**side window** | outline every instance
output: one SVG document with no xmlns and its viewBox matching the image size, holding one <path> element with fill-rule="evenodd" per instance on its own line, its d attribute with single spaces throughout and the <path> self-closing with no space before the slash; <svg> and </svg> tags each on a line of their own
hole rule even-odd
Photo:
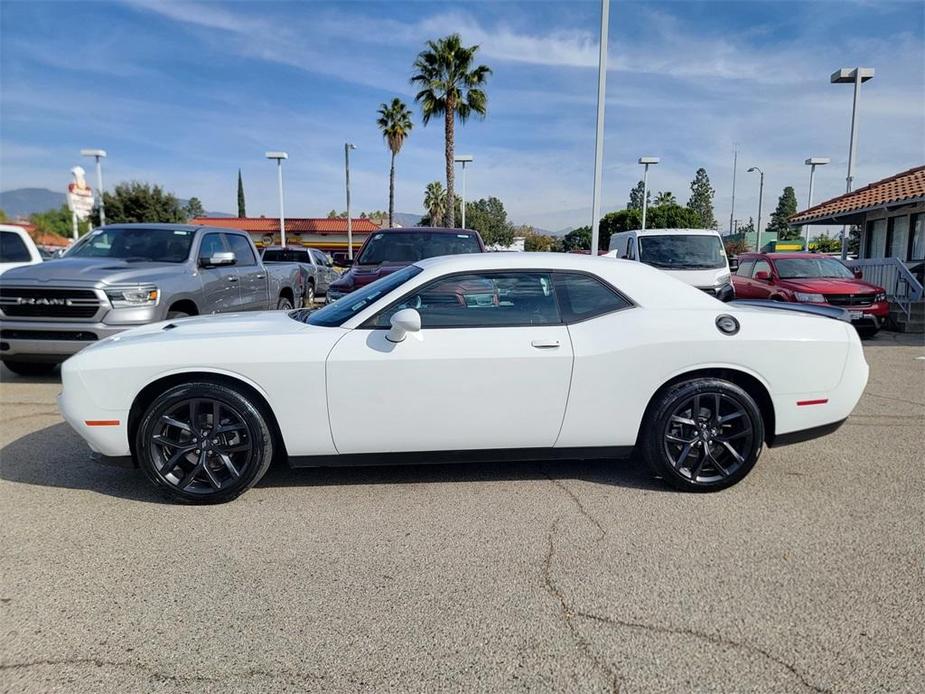
<svg viewBox="0 0 925 694">
<path fill-rule="evenodd" d="M 636 260 L 635 245 L 633 237 L 628 237 L 627 241 L 625 257 L 630 260 Z"/>
<path fill-rule="evenodd" d="M 319 251 L 315 249 L 310 249 L 310 252 L 314 261 L 314 263 L 320 266 L 325 266 L 326 264 L 324 255 Z"/>
<path fill-rule="evenodd" d="M 563 319 L 568 323 L 576 322 L 633 306 L 630 302 L 600 280 L 592 276 L 576 273 L 554 273 L 555 287 Z"/>
<path fill-rule="evenodd" d="M 251 266 L 256 265 L 256 259 L 248 239 L 238 234 L 226 234 L 226 238 L 229 244 L 231 251 L 236 255 L 236 264 L 239 266 Z"/>
<path fill-rule="evenodd" d="M 755 264 L 754 271 L 751 276 L 753 276 L 759 272 L 765 272 L 771 275 L 771 268 L 769 264 L 766 260 L 758 260 Z"/>
<path fill-rule="evenodd" d="M 414 308 L 421 314 L 422 328 L 501 327 L 557 324 L 561 322 L 550 274 L 545 272 L 507 272 L 503 273 L 478 273 L 446 276 L 418 289 L 370 320 L 364 327 L 389 328 L 392 314 L 406 308 Z"/>
<path fill-rule="evenodd" d="M 209 233 L 204 236 L 201 242 L 199 254 L 200 260 L 206 260 L 216 253 L 226 252 L 226 247 L 222 237 L 224 236 L 219 233 Z"/>
<path fill-rule="evenodd" d="M 0 234 L 0 262 L 29 262 L 31 259 L 31 255 L 26 245 L 19 235 L 10 231 L 2 231 Z"/>
<path fill-rule="evenodd" d="M 754 260 L 742 260 L 735 274 L 741 277 L 751 277 L 752 272 L 755 262 Z"/>
</svg>

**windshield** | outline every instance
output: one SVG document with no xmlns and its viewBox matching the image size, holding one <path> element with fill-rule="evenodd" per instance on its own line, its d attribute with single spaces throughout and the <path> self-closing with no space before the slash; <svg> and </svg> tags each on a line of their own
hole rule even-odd
<svg viewBox="0 0 925 694">
<path fill-rule="evenodd" d="M 338 326 L 351 317 L 404 283 L 422 271 L 419 267 L 411 265 L 377 280 L 339 299 L 319 310 L 298 310 L 288 314 L 293 318 L 312 325 L 328 327 Z"/>
<path fill-rule="evenodd" d="M 814 278 L 836 278 L 851 279 L 855 278 L 852 271 L 840 262 L 834 259 L 826 257 L 816 258 L 788 258 L 774 260 L 779 276 L 783 279 Z"/>
<path fill-rule="evenodd" d="M 680 269 L 709 269 L 726 267 L 727 263 L 721 240 L 717 235 L 675 235 L 639 236 L 640 261 L 659 268 Z"/>
<path fill-rule="evenodd" d="M 65 257 L 95 257 L 119 259 L 129 262 L 160 262 L 183 263 L 189 256 L 194 233 L 190 230 L 133 227 L 129 228 L 111 228 L 99 229 L 85 236 L 65 253 Z"/>
<path fill-rule="evenodd" d="M 482 252 L 475 233 L 419 232 L 380 232 L 370 237 L 357 260 L 358 265 L 372 265 L 388 262 L 406 262 L 411 263 L 428 258 L 438 256 Z"/>
<path fill-rule="evenodd" d="M 268 249 L 263 252 L 262 260 L 265 262 L 297 262 L 310 263 L 307 250 L 291 249 Z"/>
</svg>

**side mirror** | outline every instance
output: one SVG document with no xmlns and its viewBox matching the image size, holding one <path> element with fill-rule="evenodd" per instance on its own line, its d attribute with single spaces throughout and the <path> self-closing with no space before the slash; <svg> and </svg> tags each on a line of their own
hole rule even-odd
<svg viewBox="0 0 925 694">
<path fill-rule="evenodd" d="M 753 279 L 759 281 L 770 282 L 771 278 L 770 274 L 766 271 L 759 271 L 754 274 Z"/>
<path fill-rule="evenodd" d="M 862 279 L 863 277 L 863 273 L 861 268 L 857 267 L 853 268 L 852 269 L 852 270 L 854 277 L 858 279 Z"/>
<path fill-rule="evenodd" d="M 739 260 L 735 257 L 728 259 L 729 267 L 731 273 L 735 273 L 738 269 L 739 265 Z"/>
<path fill-rule="evenodd" d="M 408 332 L 415 333 L 421 331 L 421 317 L 417 310 L 410 308 L 397 311 L 390 320 L 391 327 L 385 338 L 394 343 L 403 342 Z"/>
<path fill-rule="evenodd" d="M 218 252 L 207 258 L 200 258 L 200 266 L 207 267 L 228 266 L 236 264 L 236 257 L 233 251 L 224 251 L 222 252 Z"/>
</svg>

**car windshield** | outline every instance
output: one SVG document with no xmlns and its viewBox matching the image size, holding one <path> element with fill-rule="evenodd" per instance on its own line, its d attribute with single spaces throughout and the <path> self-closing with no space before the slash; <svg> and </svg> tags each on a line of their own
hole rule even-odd
<svg viewBox="0 0 925 694">
<path fill-rule="evenodd" d="M 268 249 L 263 252 L 262 260 L 265 262 L 297 262 L 310 263 L 307 250 L 303 249 Z"/>
<path fill-rule="evenodd" d="M 182 263 L 189 257 L 194 232 L 190 230 L 135 227 L 129 228 L 109 228 L 99 229 L 87 235 L 67 251 L 64 257 L 94 257 L 120 259 L 129 262 L 159 262 Z"/>
<path fill-rule="evenodd" d="M 330 327 L 338 326 L 351 317 L 403 284 L 422 271 L 420 267 L 411 265 L 377 280 L 364 287 L 349 294 L 318 310 L 300 309 L 288 314 L 293 318 L 311 325 Z"/>
<path fill-rule="evenodd" d="M 784 258 L 775 260 L 778 275 L 783 279 L 822 278 L 833 278 L 852 279 L 854 276 L 851 270 L 836 259 L 825 257 L 816 258 Z"/>
<path fill-rule="evenodd" d="M 448 233 L 422 231 L 424 232 L 379 232 L 369 238 L 357 260 L 358 265 L 376 265 L 386 262 L 406 262 L 411 263 L 428 258 L 438 256 L 482 252 L 476 234 L 471 232 Z"/>
<path fill-rule="evenodd" d="M 659 268 L 682 269 L 708 269 L 725 267 L 727 262 L 721 240 L 718 235 L 710 234 L 697 235 L 689 234 L 674 234 L 668 235 L 639 236 L 640 261 Z"/>
</svg>

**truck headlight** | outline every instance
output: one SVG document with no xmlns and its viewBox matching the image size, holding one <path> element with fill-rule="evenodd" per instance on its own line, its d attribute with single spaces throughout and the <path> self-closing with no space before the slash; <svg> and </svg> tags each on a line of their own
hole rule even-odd
<svg viewBox="0 0 925 694">
<path fill-rule="evenodd" d="M 157 305 L 159 297 L 159 291 L 156 286 L 148 285 L 142 286 L 120 287 L 112 287 L 104 290 L 111 303 L 114 308 L 133 308 Z"/>
<path fill-rule="evenodd" d="M 825 303 L 825 298 L 822 294 L 814 293 L 809 293 L 795 292 L 794 295 L 798 302 L 817 303 Z"/>
</svg>

